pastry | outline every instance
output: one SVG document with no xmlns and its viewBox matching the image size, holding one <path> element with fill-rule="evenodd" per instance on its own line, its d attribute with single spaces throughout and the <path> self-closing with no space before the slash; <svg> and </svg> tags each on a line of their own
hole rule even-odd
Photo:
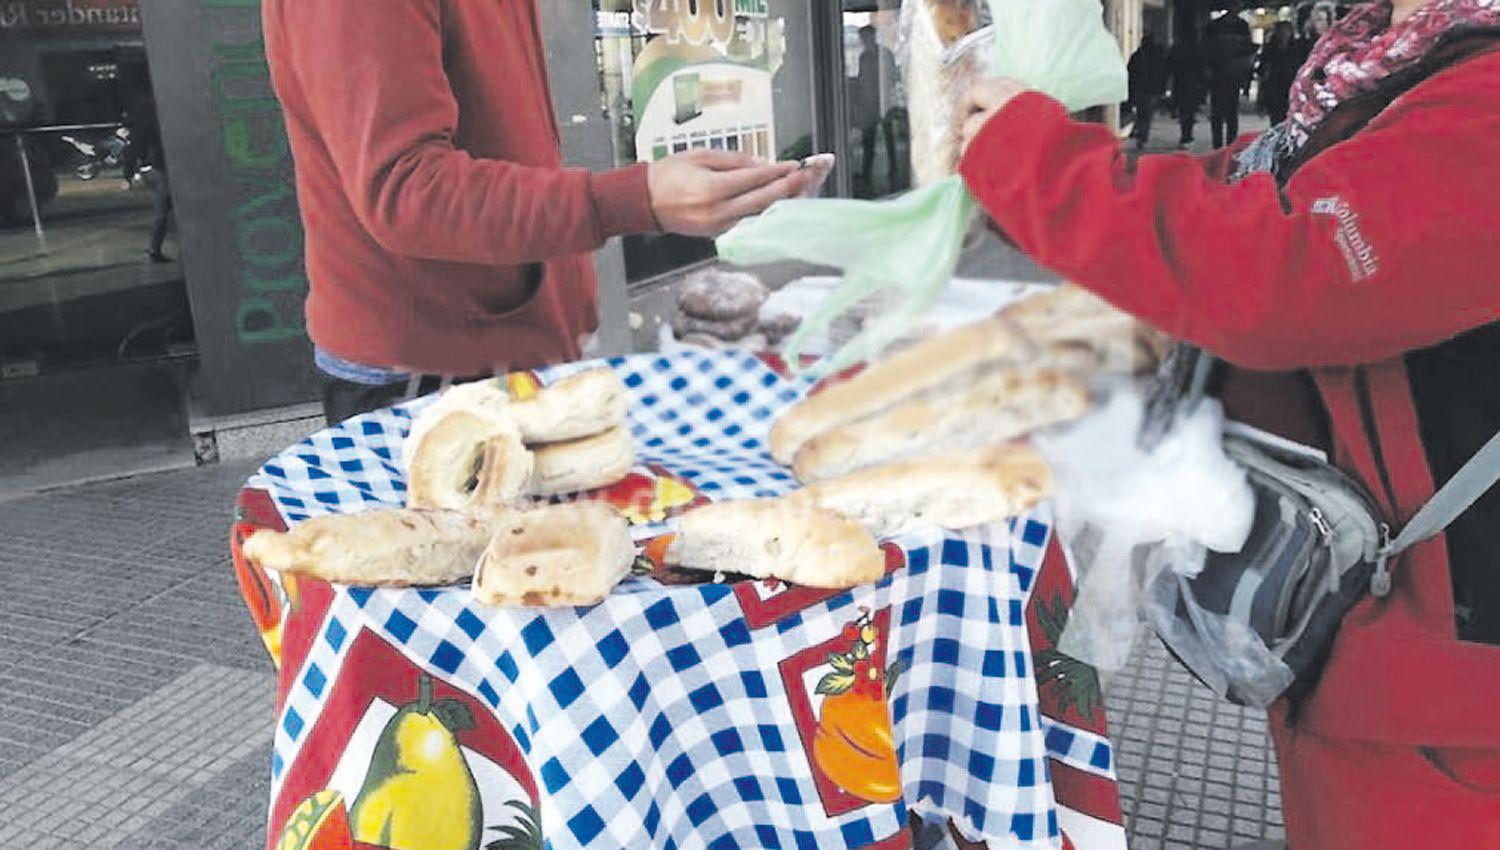
<svg viewBox="0 0 1500 850">
<path fill-rule="evenodd" d="M 885 574 L 885 558 L 874 538 L 860 523 L 836 513 L 792 499 L 764 499 L 715 503 L 703 506 L 683 514 L 678 532 L 666 551 L 667 564 L 711 573 L 741 573 L 758 579 L 773 578 L 808 587 L 845 588 L 875 581 Z"/>
<path fill-rule="evenodd" d="M 624 424 L 627 417 L 628 395 L 622 380 L 613 369 L 595 368 L 564 377 L 542 388 L 532 397 L 522 400 L 511 400 L 504 410 L 519 429 L 523 440 L 528 444 L 547 444 L 578 439 L 595 435 Z"/>
<path fill-rule="evenodd" d="M 468 409 L 450 409 L 436 417 L 423 416 L 416 438 L 408 440 L 408 507 L 456 510 L 505 505 L 522 494 L 533 473 L 533 457 L 523 444 L 519 429 L 503 414 L 495 415 Z"/>
<path fill-rule="evenodd" d="M 759 279 L 748 273 L 716 269 L 707 269 L 689 276 L 677 287 L 677 304 L 680 312 L 686 316 L 704 320 L 720 322 L 756 316 L 769 295 L 769 291 Z"/>
<path fill-rule="evenodd" d="M 934 453 L 914 460 L 874 467 L 808 486 L 787 498 L 833 511 L 860 522 L 875 538 L 890 538 L 926 526 L 961 529 L 998 521 L 1029 509 L 1051 493 L 1051 471 L 1036 450 L 1025 444 L 1002 444 L 971 451 Z"/>
<path fill-rule="evenodd" d="M 628 474 L 635 461 L 635 445 L 629 429 L 617 427 L 597 435 L 577 440 L 536 446 L 534 450 L 534 471 L 525 492 L 532 496 L 551 496 L 597 489 L 617 482 Z"/>
<path fill-rule="evenodd" d="M 440 510 L 380 509 L 353 514 L 335 514 L 312 518 L 295 525 L 288 532 L 257 531 L 245 541 L 242 552 L 248 560 L 270 570 L 304 574 L 331 582 L 368 586 L 416 586 L 443 585 L 469 578 L 504 513 L 482 514 Z"/>
<path fill-rule="evenodd" d="M 600 603 L 629 572 L 636 556 L 626 520 L 617 511 L 599 502 L 585 501 L 556 505 L 513 515 L 499 527 L 486 547 L 473 574 L 472 592 L 476 599 L 487 604 L 505 606 L 580 606 Z"/>
</svg>

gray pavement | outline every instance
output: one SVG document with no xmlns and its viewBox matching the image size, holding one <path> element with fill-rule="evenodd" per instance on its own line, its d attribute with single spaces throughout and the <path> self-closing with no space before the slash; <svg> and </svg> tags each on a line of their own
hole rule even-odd
<svg viewBox="0 0 1500 850">
<path fill-rule="evenodd" d="M 0 503 L 0 689 L 5 695 L 0 724 L 0 848 L 263 848 L 274 674 L 237 593 L 226 551 L 230 504 L 252 465 L 238 462 L 72 488 Z M 1135 850 L 1222 850 L 1249 839 L 1280 837 L 1280 799 L 1262 717 L 1220 702 L 1198 685 L 1153 641 L 1144 640 L 1131 666 L 1113 683 L 1108 699 L 1127 823 Z"/>
</svg>

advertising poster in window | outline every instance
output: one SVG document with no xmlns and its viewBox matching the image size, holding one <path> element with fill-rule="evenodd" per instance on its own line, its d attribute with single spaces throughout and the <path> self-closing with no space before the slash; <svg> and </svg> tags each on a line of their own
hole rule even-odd
<svg viewBox="0 0 1500 850">
<path fill-rule="evenodd" d="M 785 44 L 783 20 L 770 17 L 768 0 L 636 0 L 631 11 L 631 29 L 645 36 L 645 46 L 634 56 L 629 97 L 633 108 L 635 160 L 649 162 L 693 148 L 744 151 L 768 160 L 776 155 L 772 80 L 781 63 Z"/>
</svg>

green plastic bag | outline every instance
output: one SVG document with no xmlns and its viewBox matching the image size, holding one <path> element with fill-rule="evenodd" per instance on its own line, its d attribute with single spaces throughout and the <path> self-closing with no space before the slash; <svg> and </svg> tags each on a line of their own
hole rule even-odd
<svg viewBox="0 0 1500 850">
<path fill-rule="evenodd" d="M 841 269 L 843 282 L 787 342 L 783 358 L 797 370 L 805 339 L 865 299 L 878 294 L 894 305 L 852 340 L 814 368 L 819 372 L 836 370 L 869 358 L 900 337 L 936 304 L 951 279 L 977 206 L 960 177 L 954 175 L 889 200 L 800 199 L 778 202 L 760 216 L 744 221 L 716 240 L 719 258 L 736 265 L 751 265 L 790 259 Z M 989 0 L 995 29 L 993 74 L 1016 79 L 1061 101 L 1070 112 L 1126 100 L 1126 69 L 1117 43 L 1103 26 L 1100 0 Z"/>
</svg>

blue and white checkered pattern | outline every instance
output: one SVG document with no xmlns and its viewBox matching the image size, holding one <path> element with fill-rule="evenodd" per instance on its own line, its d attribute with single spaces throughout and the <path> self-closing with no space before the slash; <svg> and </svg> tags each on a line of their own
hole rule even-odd
<svg viewBox="0 0 1500 850">
<path fill-rule="evenodd" d="M 387 590 L 341 588 L 307 660 L 295 676 L 276 730 L 273 771 L 278 786 L 314 723 L 355 633 L 368 628 L 434 675 L 466 690 L 490 706 L 526 754 L 542 794 L 541 817 L 552 847 L 859 847 L 899 831 L 910 807 L 923 815 L 952 816 L 964 830 L 996 847 L 1055 847 L 1059 829 L 1045 762 L 1049 754 L 1083 766 L 1109 760 L 1108 741 L 1047 725 L 1039 715 L 1023 614 L 1025 599 L 1047 543 L 1051 520 L 1045 507 L 1007 523 L 960 533 L 934 531 L 900 540 L 909 564 L 877 584 L 854 589 L 765 628 L 752 630 L 732 589 L 718 585 L 664 587 L 649 579 L 631 578 L 600 606 L 575 610 L 492 609 L 476 604 L 465 589 Z M 717 499 L 784 493 L 794 484 L 763 450 L 769 420 L 803 391 L 742 353 L 631 357 L 611 362 L 632 390 L 631 424 L 647 461 L 661 464 Z M 837 817 L 827 817 L 790 706 L 780 662 L 835 637 L 861 606 L 890 610 L 889 653 L 910 663 L 890 697 L 905 803 L 867 806 Z M 418 403 L 360 418 L 306 440 L 266 464 L 250 483 L 268 489 L 287 519 L 402 501 L 399 443 Z"/>
</svg>

